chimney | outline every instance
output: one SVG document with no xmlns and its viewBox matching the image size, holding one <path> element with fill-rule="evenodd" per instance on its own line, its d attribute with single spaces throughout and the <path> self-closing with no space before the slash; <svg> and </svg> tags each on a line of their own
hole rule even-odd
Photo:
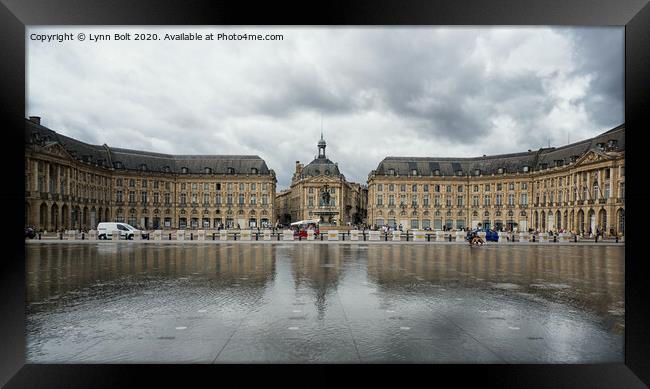
<svg viewBox="0 0 650 389">
<path fill-rule="evenodd" d="M 40 119 L 42 119 L 38 116 L 31 116 L 30 115 L 29 120 L 32 122 L 36 124 L 39 124 L 40 126 Z"/>
<path fill-rule="evenodd" d="M 303 166 L 300 162 L 301 161 L 296 161 L 295 166 L 295 172 L 296 174 L 300 174 L 302 170 Z"/>
</svg>

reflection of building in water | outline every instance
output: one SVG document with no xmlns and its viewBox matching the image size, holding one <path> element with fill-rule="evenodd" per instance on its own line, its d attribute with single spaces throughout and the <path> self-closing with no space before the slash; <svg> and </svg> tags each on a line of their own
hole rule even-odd
<svg viewBox="0 0 650 389">
<path fill-rule="evenodd" d="M 158 280 L 176 280 L 186 277 L 191 287 L 201 286 L 213 288 L 230 287 L 231 283 L 237 282 L 241 289 L 259 290 L 261 295 L 266 284 L 275 278 L 275 248 L 271 245 L 260 245 L 254 248 L 249 245 L 201 245 L 173 246 L 139 245 L 131 247 L 109 243 L 95 246 L 87 245 L 31 245 L 27 247 L 26 277 L 28 302 L 39 301 L 71 291 L 77 292 L 86 288 L 106 284 L 106 288 L 112 289 L 112 293 L 119 293 L 121 280 L 131 277 L 142 280 L 141 287 L 146 290 L 148 283 Z"/>
<path fill-rule="evenodd" d="M 306 288 L 315 294 L 315 302 L 319 317 L 319 319 L 323 317 L 326 311 L 327 305 L 327 298 L 337 291 L 339 280 L 342 275 L 343 264 L 342 247 L 338 245 L 293 245 L 291 253 L 292 261 L 291 263 L 295 290 Z"/>
<path fill-rule="evenodd" d="M 431 289 L 421 286 L 456 288 L 485 288 L 497 290 L 515 285 L 513 292 L 529 293 L 551 299 L 567 299 L 576 304 L 605 313 L 613 306 L 618 306 L 624 298 L 624 260 L 622 247 L 565 246 L 525 247 L 472 248 L 458 245 L 368 245 L 368 277 L 385 291 L 403 291 L 412 287 L 412 292 L 431 293 Z"/>
</svg>

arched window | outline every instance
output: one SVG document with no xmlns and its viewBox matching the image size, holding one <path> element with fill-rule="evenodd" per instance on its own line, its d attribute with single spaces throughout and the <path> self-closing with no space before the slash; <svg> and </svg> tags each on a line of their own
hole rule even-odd
<svg viewBox="0 0 650 389">
<path fill-rule="evenodd" d="M 227 169 L 227 173 L 230 174 L 235 174 L 235 169 L 231 167 L 228 167 Z"/>
<path fill-rule="evenodd" d="M 204 169 L 204 173 L 207 174 L 211 174 L 212 172 L 212 168 L 208 167 L 205 167 Z"/>
<path fill-rule="evenodd" d="M 258 169 L 253 167 L 252 169 L 251 167 L 251 174 L 258 174 Z"/>
<path fill-rule="evenodd" d="M 181 169 L 181 173 L 186 174 L 190 171 L 189 170 L 187 167 L 182 167 Z"/>
</svg>

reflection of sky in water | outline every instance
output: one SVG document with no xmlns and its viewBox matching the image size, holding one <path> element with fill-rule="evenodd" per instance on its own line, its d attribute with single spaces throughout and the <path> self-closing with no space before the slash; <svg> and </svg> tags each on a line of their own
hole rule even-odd
<svg viewBox="0 0 650 389">
<path fill-rule="evenodd" d="M 107 244 L 28 244 L 27 253 L 28 349 L 39 350 L 31 360 L 57 355 L 65 360 L 75 347 L 52 348 L 49 339 L 73 334 L 78 345 L 135 335 L 136 339 L 174 339 L 174 335 L 163 333 L 163 327 L 191 333 L 198 328 L 185 322 L 209 317 L 216 322 L 202 329 L 201 336 L 241 333 L 266 339 L 286 336 L 277 328 L 290 328 L 292 336 L 305 336 L 313 346 L 317 339 L 341 338 L 340 332 L 358 335 L 357 350 L 400 359 L 405 352 L 393 343 L 392 336 L 437 337 L 461 330 L 480 339 L 481 334 L 498 343 L 493 346 L 494 355 L 522 340 L 545 344 L 547 355 L 539 360 L 552 361 L 555 355 L 564 355 L 559 361 L 582 362 L 579 340 L 598 343 L 606 337 L 616 350 L 622 350 L 624 281 L 624 248 L 611 246 L 512 246 L 471 248 L 463 245 L 234 244 L 139 245 Z"/>
</svg>

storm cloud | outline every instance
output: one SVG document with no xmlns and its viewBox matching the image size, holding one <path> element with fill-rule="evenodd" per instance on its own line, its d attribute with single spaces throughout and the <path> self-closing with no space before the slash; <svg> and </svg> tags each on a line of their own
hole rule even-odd
<svg viewBox="0 0 650 389">
<path fill-rule="evenodd" d="M 289 185 L 296 159 L 306 164 L 316 155 L 322 120 L 329 158 L 337 162 L 348 180 L 365 183 L 369 172 L 386 156 L 475 156 L 523 151 L 548 146 L 558 146 L 595 135 L 624 122 L 624 29 L 620 27 L 578 28 L 521 27 L 507 28 L 414 27 L 410 28 L 168 27 L 30 27 L 27 31 L 27 116 L 41 116 L 44 126 L 89 143 L 175 154 L 257 154 L 277 173 L 279 190 Z M 208 32 L 283 34 L 283 41 L 76 41 L 44 43 L 28 39 L 31 33 L 80 33 L 154 32 L 159 33 Z"/>
</svg>

